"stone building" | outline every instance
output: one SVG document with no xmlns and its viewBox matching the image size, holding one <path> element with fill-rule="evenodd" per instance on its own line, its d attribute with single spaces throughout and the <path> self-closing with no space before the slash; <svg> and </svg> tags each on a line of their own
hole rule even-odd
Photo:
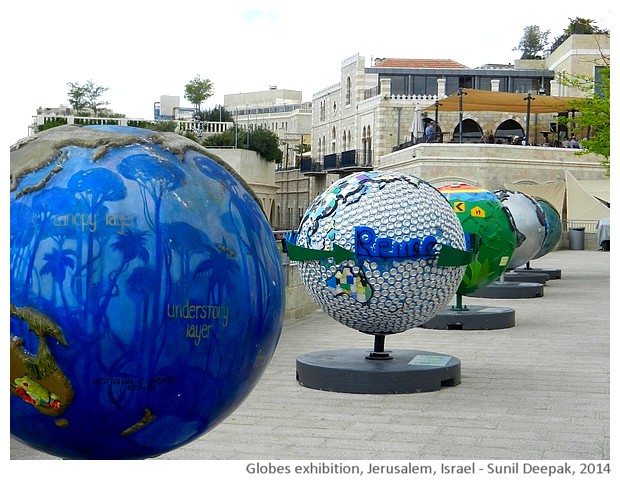
<svg viewBox="0 0 620 480">
<path fill-rule="evenodd" d="M 276 229 L 296 229 L 301 217 L 316 195 L 337 179 L 355 171 L 386 168 L 416 175 L 438 186 L 453 180 L 465 181 L 489 189 L 503 188 L 504 184 L 545 184 L 563 179 L 567 168 L 576 179 L 603 180 L 607 178 L 597 155 L 577 156 L 570 149 L 543 147 L 544 140 L 563 142 L 569 135 L 567 128 L 558 122 L 558 115 L 572 114 L 567 112 L 535 113 L 528 117 L 521 112 L 475 111 L 442 111 L 442 103 L 467 89 L 528 96 L 578 97 L 586 94 L 564 86 L 557 77 L 575 74 L 597 78 L 600 69 L 609 62 L 609 35 L 571 35 L 543 60 L 517 60 L 514 65 L 487 65 L 472 69 L 451 60 L 374 59 L 368 67 L 364 57 L 355 55 L 342 61 L 339 82 L 315 93 L 312 100 L 312 157 L 303 158 L 299 169 L 287 169 L 277 172 Z M 424 128 L 432 120 L 436 120 L 441 130 L 434 143 L 425 143 Z M 414 128 L 414 117 L 421 115 L 422 125 Z M 492 145 L 480 142 L 490 135 L 494 138 Z M 516 136 L 520 140 L 518 145 L 511 144 Z M 525 139 L 527 147 L 520 144 Z"/>
<path fill-rule="evenodd" d="M 285 169 L 298 167 L 301 155 L 305 149 L 309 149 L 312 120 L 312 103 L 302 101 L 302 92 L 294 90 L 279 89 L 274 85 L 267 90 L 224 95 L 224 107 L 233 116 L 238 127 L 247 129 L 251 131 L 260 128 L 266 129 L 276 133 L 280 141 L 280 147 L 283 153 L 283 165 Z"/>
</svg>

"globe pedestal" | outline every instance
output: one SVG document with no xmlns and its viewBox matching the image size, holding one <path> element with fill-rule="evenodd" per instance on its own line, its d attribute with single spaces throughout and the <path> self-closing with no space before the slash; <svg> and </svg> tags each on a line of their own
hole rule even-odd
<svg viewBox="0 0 620 480">
<path fill-rule="evenodd" d="M 461 308 L 457 308 L 453 306 L 444 310 L 421 326 L 422 328 L 448 330 L 487 330 L 509 328 L 515 326 L 515 310 L 507 307 L 477 306 L 469 306 Z"/>
<path fill-rule="evenodd" d="M 498 281 L 467 295 L 471 297 L 488 298 L 512 299 L 521 298 L 534 298 L 544 296 L 544 285 L 540 283 L 509 281 Z"/>
<path fill-rule="evenodd" d="M 503 277 L 504 281 L 509 282 L 515 282 L 538 283 L 544 285 L 549 279 L 549 275 L 541 271 L 523 271 L 511 270 L 505 272 Z"/>
<path fill-rule="evenodd" d="M 547 268 L 534 268 L 527 266 L 523 268 L 518 268 L 514 270 L 517 273 L 532 274 L 534 273 L 539 274 L 543 274 L 547 275 L 549 280 L 561 279 L 562 274 L 561 269 Z"/>
<path fill-rule="evenodd" d="M 377 351 L 377 342 L 375 342 L 375 351 L 370 352 L 366 349 L 344 349 L 313 352 L 300 355 L 296 361 L 296 377 L 299 384 L 312 389 L 344 393 L 367 394 L 390 394 L 427 392 L 439 390 L 443 386 L 454 386 L 461 383 L 461 363 L 459 359 L 446 354 L 407 349 L 383 350 Z"/>
</svg>

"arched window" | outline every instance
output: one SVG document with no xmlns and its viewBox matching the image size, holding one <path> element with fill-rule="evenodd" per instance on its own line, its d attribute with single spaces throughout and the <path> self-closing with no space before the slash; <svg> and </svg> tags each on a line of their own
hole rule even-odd
<svg viewBox="0 0 620 480">
<path fill-rule="evenodd" d="M 371 131 L 370 126 L 364 126 L 362 133 L 362 161 L 364 166 L 368 166 L 372 165 L 372 146 Z"/>
<path fill-rule="evenodd" d="M 514 120 L 510 119 L 503 122 L 497 127 L 495 134 L 495 139 L 500 140 L 504 143 L 510 143 L 515 136 L 521 138 L 525 136 L 524 130 L 518 122 Z"/>
<path fill-rule="evenodd" d="M 463 143 L 467 143 L 480 142 L 483 132 L 479 124 L 474 120 L 470 119 L 466 119 L 462 121 L 462 134 L 460 131 L 460 125 L 457 123 L 453 133 L 453 139 L 458 142 L 462 139 Z"/>
<path fill-rule="evenodd" d="M 346 105 L 350 105 L 351 101 L 351 81 L 350 77 L 347 77 L 346 87 L 345 98 L 345 103 Z"/>
<path fill-rule="evenodd" d="M 336 131 L 335 127 L 332 127 L 331 144 L 331 153 L 336 153 Z"/>
</svg>

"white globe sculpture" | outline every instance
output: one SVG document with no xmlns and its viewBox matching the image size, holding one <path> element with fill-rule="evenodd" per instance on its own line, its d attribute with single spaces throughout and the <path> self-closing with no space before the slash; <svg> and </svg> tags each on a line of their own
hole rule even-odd
<svg viewBox="0 0 620 480">
<path fill-rule="evenodd" d="M 430 184 L 413 176 L 381 171 L 354 173 L 334 183 L 317 197 L 303 217 L 292 246 L 291 259 L 305 257 L 299 264 L 299 270 L 304 284 L 317 303 L 333 318 L 344 325 L 367 334 L 384 335 L 399 333 L 424 324 L 451 301 L 462 279 L 467 261 L 441 262 L 441 251 L 466 254 L 466 239 L 460 222 L 446 198 Z"/>
</svg>

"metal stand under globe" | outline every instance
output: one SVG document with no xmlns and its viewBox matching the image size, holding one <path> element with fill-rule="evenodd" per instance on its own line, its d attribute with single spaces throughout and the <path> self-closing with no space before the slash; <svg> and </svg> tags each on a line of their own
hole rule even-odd
<svg viewBox="0 0 620 480">
<path fill-rule="evenodd" d="M 300 385 L 312 389 L 345 393 L 370 394 L 383 394 L 414 393 L 435 391 L 444 386 L 455 386 L 461 383 L 461 363 L 459 359 L 450 355 L 417 350 L 399 349 L 386 351 L 384 347 L 385 335 L 375 335 L 374 351 L 370 352 L 366 349 L 346 349 L 312 352 L 298 356 L 296 362 L 296 379 Z"/>
<path fill-rule="evenodd" d="M 457 294 L 456 299 L 457 304 L 445 309 L 425 323 L 420 327 L 430 329 L 457 330 L 487 330 L 509 328 L 515 326 L 515 309 L 507 307 L 481 306 L 467 306 L 462 304 L 462 295 Z"/>
</svg>

